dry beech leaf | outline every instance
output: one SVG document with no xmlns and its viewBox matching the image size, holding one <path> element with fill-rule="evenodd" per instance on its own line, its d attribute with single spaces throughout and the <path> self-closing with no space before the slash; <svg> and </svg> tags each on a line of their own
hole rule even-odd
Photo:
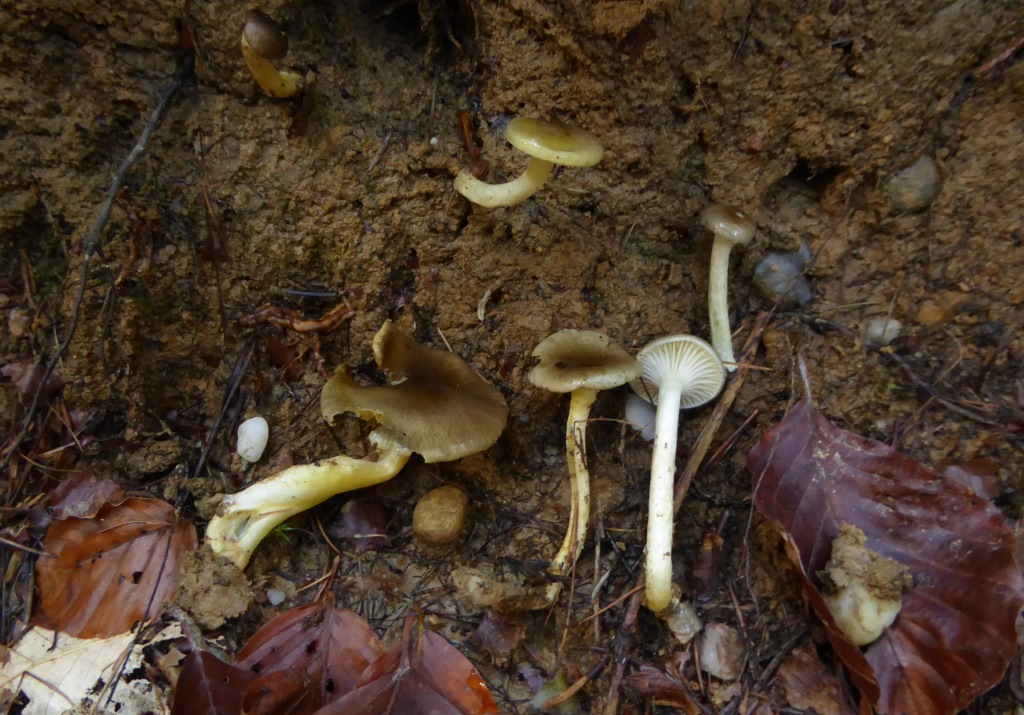
<svg viewBox="0 0 1024 715">
<path fill-rule="evenodd" d="M 999 681 L 1016 649 L 1015 623 L 1024 598 L 1024 580 L 1014 557 L 1016 547 L 1012 533 L 998 510 L 962 486 L 881 443 L 850 433 L 833 425 L 805 401 L 792 408 L 785 418 L 761 439 L 748 456 L 757 509 L 783 530 L 791 556 L 802 571 L 806 596 L 828 631 L 829 639 L 864 696 L 881 715 L 909 713 L 956 713 Z M 867 547 L 910 568 L 914 584 L 903 592 L 902 609 L 895 623 L 863 651 L 852 644 L 836 626 L 822 598 L 815 575 L 824 568 L 841 523 L 854 524 L 867 534 Z"/>
<path fill-rule="evenodd" d="M 274 618 L 253 635 L 235 660 L 236 665 L 258 676 L 246 696 L 247 712 L 254 709 L 250 704 L 257 696 L 254 691 L 266 691 L 262 698 L 276 701 L 282 691 L 290 687 L 290 682 L 303 683 L 302 693 L 290 703 L 289 713 L 312 713 L 334 699 L 351 691 L 367 666 L 385 652 L 373 630 L 361 617 L 351 611 L 334 608 L 319 601 L 288 611 Z M 290 681 L 277 675 L 280 670 L 294 673 Z M 270 712 L 265 703 L 259 711 Z"/>
<path fill-rule="evenodd" d="M 516 613 L 503 614 L 488 610 L 477 628 L 468 640 L 467 645 L 474 650 L 487 653 L 498 658 L 508 658 L 526 636 L 526 629 L 522 618 Z"/>
<path fill-rule="evenodd" d="M 387 715 L 400 713 L 404 715 L 499 715 L 498 707 L 478 672 L 464 656 L 441 636 L 431 631 L 420 632 L 411 614 L 406 620 L 402 641 L 370 665 L 360 678 L 355 690 L 318 711 L 317 715 Z"/>
<path fill-rule="evenodd" d="M 241 712 L 242 697 L 254 676 L 246 670 L 224 662 L 207 652 L 192 651 L 185 659 L 176 687 L 171 715 L 236 715 Z"/>
<path fill-rule="evenodd" d="M 386 528 L 392 514 L 382 501 L 374 497 L 349 499 L 340 510 L 338 522 L 329 528 L 329 535 L 343 540 L 352 548 L 358 551 L 373 551 L 390 546 L 391 541 L 386 532 Z"/>
<path fill-rule="evenodd" d="M 145 677 L 118 677 L 119 673 L 125 674 L 144 673 L 148 667 L 146 652 L 173 642 L 182 636 L 178 624 L 172 624 L 144 642 L 134 643 L 134 634 L 128 633 L 101 639 L 80 639 L 37 626 L 26 630 L 10 648 L 0 648 L 0 692 L 21 693 L 31 702 L 22 712 L 41 713 L 90 712 L 99 700 L 104 713 L 162 712 L 159 694 Z M 115 681 L 118 687 L 112 691 L 103 687 Z M 9 712 L 0 706 L 0 712 Z"/>
<path fill-rule="evenodd" d="M 50 492 L 49 498 L 54 519 L 73 517 L 92 518 L 104 504 L 121 502 L 124 498 L 124 489 L 113 480 L 99 477 L 91 468 L 73 475 L 60 483 Z"/>
<path fill-rule="evenodd" d="M 782 684 L 789 705 L 802 710 L 812 710 L 819 715 L 855 715 L 854 710 L 844 697 L 842 684 L 838 676 L 828 670 L 811 643 L 806 643 L 793 651 L 783 662 L 778 671 L 778 677 Z"/>
<path fill-rule="evenodd" d="M 174 507 L 160 500 L 132 498 L 116 505 L 105 504 L 92 519 L 74 517 L 52 522 L 42 548 L 53 558 L 40 557 L 37 566 L 37 586 L 39 591 L 40 611 L 36 618 L 37 623 L 80 637 L 107 637 L 128 631 L 136 621 L 154 615 L 175 592 L 179 579 L 181 559 L 186 551 L 197 547 L 195 526 L 177 518 Z"/>
<path fill-rule="evenodd" d="M 699 715 L 701 711 L 692 698 L 690 690 L 684 683 L 649 665 L 641 665 L 639 670 L 625 677 L 625 684 L 640 696 L 650 698 L 657 704 L 675 708 L 680 712 L 689 715 Z"/>
</svg>

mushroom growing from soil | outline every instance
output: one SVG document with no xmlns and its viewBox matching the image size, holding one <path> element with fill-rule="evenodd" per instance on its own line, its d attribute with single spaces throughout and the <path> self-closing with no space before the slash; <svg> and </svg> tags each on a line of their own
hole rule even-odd
<svg viewBox="0 0 1024 715">
<path fill-rule="evenodd" d="M 387 320 L 372 342 L 377 364 L 393 382 L 385 386 L 361 386 L 341 367 L 324 386 L 321 398 L 321 414 L 329 422 L 339 414 L 351 412 L 361 419 L 377 421 L 378 427 L 368 436 L 376 454 L 363 460 L 341 455 L 311 464 L 292 466 L 238 493 L 224 497 L 216 516 L 208 525 L 206 539 L 215 553 L 225 555 L 243 569 L 256 546 L 278 524 L 336 494 L 381 483 L 398 474 L 414 451 L 428 463 L 454 460 L 485 450 L 498 439 L 507 422 L 507 407 L 501 394 L 458 357 L 447 351 L 421 346 Z"/>
<path fill-rule="evenodd" d="M 532 353 L 540 361 L 529 374 L 530 381 L 536 386 L 558 393 L 571 392 L 571 397 L 565 437 L 571 494 L 570 523 L 563 543 L 549 567 L 551 573 L 565 575 L 574 565 L 585 542 L 589 518 L 590 502 L 589 473 L 585 454 L 587 422 L 590 410 L 599 391 L 618 387 L 640 376 L 640 364 L 620 346 L 612 342 L 607 335 L 596 331 L 562 330 L 543 340 Z"/>
<path fill-rule="evenodd" d="M 718 395 L 725 381 L 725 370 L 715 350 L 707 342 L 690 335 L 672 335 L 657 339 L 642 348 L 636 357 L 643 370 L 641 377 L 631 383 L 633 391 L 656 405 L 655 434 L 652 457 L 646 556 L 646 606 L 657 614 L 670 604 L 671 594 L 675 464 L 680 410 L 697 407 L 708 402 Z"/>
<path fill-rule="evenodd" d="M 523 173 L 513 181 L 501 184 L 489 184 L 477 178 L 468 170 L 461 171 L 455 179 L 454 189 L 472 202 L 485 207 L 511 206 L 520 203 L 534 194 L 547 180 L 556 164 L 579 167 L 589 167 L 597 164 L 603 156 L 603 149 L 596 137 L 585 131 L 557 121 L 550 122 L 531 118 L 515 118 L 508 122 L 505 133 L 505 139 L 516 148 L 530 155 L 531 159 Z"/>
<path fill-rule="evenodd" d="M 711 343 L 729 372 L 736 369 L 729 321 L 727 300 L 729 255 L 733 245 L 748 245 L 754 237 L 756 225 L 743 211 L 721 204 L 712 204 L 701 213 L 701 223 L 715 235 L 711 256 L 708 301 Z"/>
<path fill-rule="evenodd" d="M 301 87 L 302 78 L 300 74 L 288 71 L 279 72 L 270 60 L 282 60 L 288 53 L 288 38 L 278 23 L 260 10 L 251 10 L 247 15 L 241 41 L 241 49 L 243 57 L 253 76 L 264 91 L 270 96 L 276 98 L 287 98 L 296 94 Z"/>
</svg>

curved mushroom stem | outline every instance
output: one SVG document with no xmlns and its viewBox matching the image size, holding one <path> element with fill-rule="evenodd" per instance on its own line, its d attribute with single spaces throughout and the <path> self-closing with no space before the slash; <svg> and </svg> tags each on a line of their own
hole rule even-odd
<svg viewBox="0 0 1024 715">
<path fill-rule="evenodd" d="M 281 522 L 337 494 L 384 482 L 398 474 L 410 457 L 409 451 L 372 433 L 369 438 L 378 447 L 378 460 L 356 459 L 342 455 L 310 464 L 293 466 L 249 487 L 241 492 L 226 496 L 221 503 L 218 515 L 207 525 L 206 540 L 215 554 L 226 556 L 240 568 L 245 568 L 253 552 L 262 539 Z"/>
<path fill-rule="evenodd" d="M 454 182 L 454 189 L 473 203 L 486 207 L 510 206 L 520 203 L 534 194 L 543 185 L 550 175 L 555 165 L 551 162 L 532 157 L 524 172 L 514 180 L 503 184 L 490 184 L 477 179 L 467 170 L 460 171 Z"/>
<path fill-rule="evenodd" d="M 645 566 L 646 572 L 646 606 L 656 614 L 668 606 L 671 598 L 675 463 L 681 395 L 679 388 L 662 384 L 659 392 L 656 416 L 656 433 L 652 456 L 648 525 Z"/>
<path fill-rule="evenodd" d="M 302 76 L 295 72 L 285 71 L 281 72 L 274 66 L 272 62 L 258 55 L 243 35 L 241 42 L 241 49 L 243 57 L 253 76 L 264 91 L 270 96 L 276 98 L 287 98 L 296 94 L 302 86 Z"/>
<path fill-rule="evenodd" d="M 573 567 L 585 542 L 589 519 L 590 494 L 589 473 L 586 462 L 585 445 L 587 423 L 590 410 L 596 398 L 597 390 L 581 388 L 572 392 L 566 431 L 566 444 L 572 503 L 569 524 L 563 544 L 549 566 L 549 572 L 559 575 L 566 575 Z"/>
<path fill-rule="evenodd" d="M 728 312 L 727 298 L 729 255 L 733 244 L 728 241 L 715 237 L 711 255 L 708 300 L 711 344 L 729 372 L 736 370 Z"/>
</svg>

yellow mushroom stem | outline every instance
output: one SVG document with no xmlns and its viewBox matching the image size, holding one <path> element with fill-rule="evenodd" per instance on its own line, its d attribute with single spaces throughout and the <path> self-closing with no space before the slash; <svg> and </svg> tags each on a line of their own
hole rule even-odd
<svg viewBox="0 0 1024 715">
<path fill-rule="evenodd" d="M 302 75 L 289 71 L 279 71 L 272 62 L 258 55 L 243 35 L 241 42 L 241 49 L 243 57 L 253 76 L 264 91 L 270 96 L 276 98 L 287 98 L 296 94 L 302 86 Z"/>
<path fill-rule="evenodd" d="M 341 455 L 310 464 L 293 466 L 222 500 L 218 515 L 207 526 L 206 540 L 215 554 L 226 556 L 240 568 L 245 568 L 255 548 L 274 528 L 285 520 L 320 503 L 337 494 L 381 483 L 397 475 L 412 454 L 404 448 L 379 436 L 374 431 L 369 438 L 377 449 L 377 460 L 359 459 Z"/>
<path fill-rule="evenodd" d="M 597 389 L 579 388 L 571 393 L 569 412 L 566 433 L 567 462 L 570 477 L 571 503 L 570 521 L 563 544 L 549 566 L 549 573 L 565 576 L 576 562 L 586 540 L 590 508 L 590 495 L 589 472 L 586 461 L 585 449 L 587 424 L 590 410 L 597 396 Z"/>
<path fill-rule="evenodd" d="M 554 167 L 554 163 L 532 157 L 524 172 L 515 180 L 501 184 L 490 184 L 478 179 L 468 170 L 461 171 L 456 178 L 454 184 L 454 189 L 473 203 L 486 207 L 510 206 L 520 203 L 536 193 L 549 177 Z"/>
</svg>

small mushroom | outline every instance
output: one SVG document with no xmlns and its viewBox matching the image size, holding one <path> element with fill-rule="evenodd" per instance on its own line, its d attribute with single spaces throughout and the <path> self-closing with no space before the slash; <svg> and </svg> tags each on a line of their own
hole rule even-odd
<svg viewBox="0 0 1024 715">
<path fill-rule="evenodd" d="M 671 598 L 672 561 L 671 557 L 674 511 L 675 462 L 678 434 L 679 411 L 703 405 L 717 396 L 724 384 L 725 372 L 722 362 L 711 345 L 692 335 L 673 335 L 657 339 L 641 349 L 636 357 L 644 373 L 630 384 L 635 393 L 656 404 L 655 435 L 652 457 L 646 556 L 646 605 L 654 612 L 660 612 L 669 605 Z"/>
<path fill-rule="evenodd" d="M 484 450 L 496 442 L 507 422 L 507 407 L 500 393 L 452 353 L 419 345 L 388 320 L 374 338 L 373 348 L 377 364 L 392 378 L 392 385 L 369 387 L 358 385 L 342 367 L 325 385 L 321 398 L 322 415 L 330 422 L 339 413 L 352 412 L 362 419 L 375 420 L 379 425 L 368 437 L 377 454 L 360 460 L 342 455 L 310 464 L 293 466 L 222 500 L 218 515 L 208 524 L 206 538 L 214 553 L 226 555 L 243 569 L 259 542 L 282 521 L 340 493 L 377 484 L 396 476 L 414 451 L 422 455 L 426 462 L 450 461 Z"/>
<path fill-rule="evenodd" d="M 596 137 L 585 131 L 557 121 L 550 122 L 529 118 L 514 118 L 507 124 L 504 138 L 516 148 L 532 156 L 524 172 L 515 180 L 502 184 L 489 184 L 477 178 L 468 170 L 461 171 L 455 179 L 454 189 L 472 202 L 485 207 L 510 206 L 521 202 L 533 195 L 547 180 L 556 164 L 580 167 L 589 167 L 597 164 L 603 156 L 603 149 Z"/>
<path fill-rule="evenodd" d="M 712 204 L 701 213 L 701 223 L 715 235 L 711 257 L 708 300 L 711 343 L 728 370 L 733 372 L 736 368 L 729 322 L 727 299 L 729 255 L 733 245 L 747 245 L 752 241 L 756 228 L 754 223 L 743 211 L 721 204 Z"/>
<path fill-rule="evenodd" d="M 270 96 L 276 98 L 287 98 L 296 94 L 301 87 L 302 79 L 300 74 L 288 71 L 279 72 L 270 60 L 282 60 L 288 53 L 288 38 L 278 23 L 260 10 L 251 10 L 247 16 L 241 40 L 241 49 L 243 57 L 253 76 L 264 91 Z"/>
<path fill-rule="evenodd" d="M 529 374 L 530 381 L 536 386 L 558 393 L 571 392 L 571 397 L 565 437 L 572 503 L 569 526 L 563 543 L 549 567 L 551 573 L 565 575 L 574 565 L 585 542 L 589 518 L 590 500 L 589 474 L 585 454 L 587 419 L 598 392 L 620 386 L 640 376 L 640 364 L 620 346 L 611 342 L 607 335 L 594 331 L 562 330 L 543 340 L 532 353 L 540 362 Z"/>
</svg>

